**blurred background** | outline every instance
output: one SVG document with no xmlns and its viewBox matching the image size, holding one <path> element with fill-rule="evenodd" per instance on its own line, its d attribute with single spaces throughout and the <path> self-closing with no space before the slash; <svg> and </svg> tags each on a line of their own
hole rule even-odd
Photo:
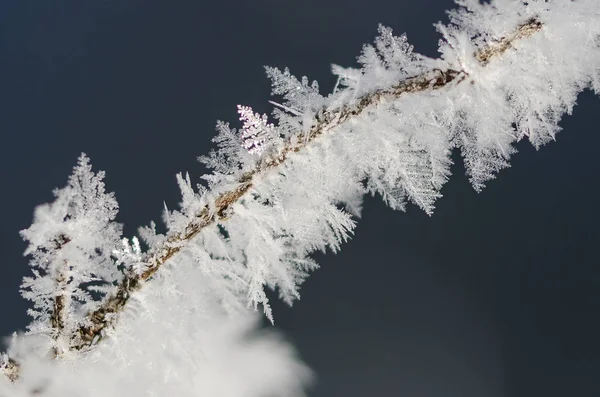
<svg viewBox="0 0 600 397">
<path fill-rule="evenodd" d="M 600 222 L 597 149 L 600 145 L 596 115 L 600 100 L 584 92 L 573 115 L 564 118 L 558 140 L 537 152 L 525 142 L 520 143 L 511 165 L 479 195 L 470 188 L 459 156 L 455 156 L 454 176 L 444 188 L 435 214 L 431 218 L 412 205 L 405 213 L 388 210 L 378 198 L 368 198 L 354 238 L 339 254 L 316 254 L 321 267 L 304 283 L 301 300 L 291 308 L 275 303 L 276 328 L 285 333 L 318 376 L 310 397 L 357 396 L 463 397 L 600 396 L 600 274 L 597 243 Z M 318 80 L 325 95 L 333 88 L 330 63 L 353 67 L 363 43 L 372 42 L 379 22 L 407 34 L 416 51 L 435 58 L 439 36 L 431 24 L 446 19 L 445 10 L 454 6 L 450 0 L 350 0 L 256 1 L 145 0 L 4 0 L 0 5 L 0 199 L 2 213 L 0 248 L 4 254 L 0 282 L 0 335 L 6 336 L 27 326 L 26 303 L 19 295 L 19 283 L 29 270 L 18 231 L 29 226 L 35 205 L 52 200 L 52 188 L 64 185 L 80 152 L 88 153 L 96 170 L 105 169 L 107 189 L 116 193 L 126 234 L 132 236 L 138 227 L 160 219 L 164 200 L 173 209 L 180 200 L 174 174 L 187 170 L 195 181 L 205 171 L 195 158 L 209 151 L 217 118 L 237 124 L 236 104 L 251 105 L 259 112 L 269 112 L 269 87 L 262 65 L 289 67 L 292 73 Z"/>
</svg>

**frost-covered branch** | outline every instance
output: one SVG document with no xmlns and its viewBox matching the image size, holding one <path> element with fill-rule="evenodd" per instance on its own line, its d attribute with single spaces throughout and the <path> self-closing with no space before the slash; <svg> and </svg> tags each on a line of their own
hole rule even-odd
<svg viewBox="0 0 600 397">
<path fill-rule="evenodd" d="M 266 170 L 276 167 L 287 160 L 288 154 L 301 150 L 322 134 L 327 132 L 361 114 L 371 107 L 383 102 L 398 99 L 401 95 L 439 89 L 462 82 L 468 75 L 464 70 L 436 69 L 417 76 L 409 78 L 388 88 L 379 89 L 361 96 L 354 104 L 333 108 L 324 109 L 316 114 L 306 139 L 287 142 L 277 155 L 264 157 L 256 167 L 239 178 L 238 185 L 235 189 L 222 193 L 215 199 L 213 207 L 205 206 L 181 232 L 173 233 L 161 244 L 146 255 L 140 266 L 145 270 L 139 274 L 127 274 L 117 287 L 117 292 L 108 297 L 102 305 L 88 315 L 88 321 L 78 329 L 80 337 L 73 340 L 70 348 L 77 350 L 85 349 L 102 338 L 104 329 L 115 321 L 117 313 L 125 306 L 131 294 L 140 289 L 145 281 L 151 278 L 160 267 L 181 250 L 185 243 L 191 240 L 205 227 L 219 221 L 225 220 L 230 212 L 233 204 L 242 198 L 252 186 L 254 179 Z M 536 19 L 532 19 L 518 27 L 512 35 L 477 51 L 475 57 L 486 65 L 492 57 L 499 56 L 510 48 L 514 41 L 528 37 L 543 28 L 541 22 Z"/>
<path fill-rule="evenodd" d="M 180 251 L 186 242 L 194 238 L 203 228 L 227 217 L 234 203 L 244 196 L 251 187 L 257 175 L 286 161 L 288 154 L 300 150 L 322 134 L 358 116 L 369 108 L 387 100 L 392 100 L 406 94 L 439 89 L 462 81 L 469 75 L 463 70 L 435 69 L 416 76 L 408 78 L 388 88 L 378 89 L 360 96 L 353 104 L 336 107 L 325 108 L 316 114 L 306 138 L 302 140 L 289 140 L 277 154 L 262 158 L 255 168 L 241 176 L 235 189 L 222 193 L 215 199 L 213 207 L 205 206 L 182 231 L 170 235 L 158 247 L 154 247 L 144 258 L 141 265 L 144 272 L 127 274 L 118 285 L 116 292 L 107 297 L 104 302 L 87 316 L 87 321 L 77 330 L 78 336 L 73 337 L 70 343 L 70 349 L 79 350 L 88 348 L 103 337 L 105 328 L 113 323 L 117 317 L 115 315 L 125 307 L 132 293 L 140 289 L 144 282 L 153 276 L 161 266 Z M 539 20 L 531 19 L 517 28 L 514 33 L 477 51 L 474 56 L 483 64 L 487 64 L 492 57 L 499 56 L 510 48 L 515 40 L 523 39 L 538 31 L 543 26 Z M 64 328 L 65 294 L 60 293 L 56 297 L 51 318 L 52 327 L 60 331 Z M 66 276 L 63 270 L 56 275 L 56 283 L 66 286 Z M 63 237 L 64 244 L 59 247 L 69 242 L 68 237 Z"/>
<path fill-rule="evenodd" d="M 104 354 L 122 362 L 146 362 L 151 352 L 187 361 L 179 369 L 195 380 L 197 359 L 208 348 L 194 321 L 203 321 L 201 329 L 212 329 L 206 320 L 260 304 L 268 317 L 273 320 L 265 288 L 276 289 L 288 304 L 299 297 L 298 289 L 308 272 L 318 266 L 308 255 L 317 250 L 338 250 L 351 234 L 365 193 L 379 194 L 390 207 L 401 210 L 410 201 L 431 215 L 442 186 L 450 176 L 450 152 L 460 148 L 473 187 L 479 191 L 501 169 L 507 167 L 514 142 L 527 137 L 536 147 L 554 139 L 562 113 L 570 113 L 578 92 L 586 88 L 600 89 L 600 6 L 595 1 L 559 2 L 503 0 L 490 4 L 461 0 L 461 9 L 450 13 L 450 25 L 437 25 L 444 38 L 440 43 L 441 58 L 436 60 L 415 54 L 404 36 L 394 37 L 390 29 L 381 26 L 374 46 L 366 45 L 358 59 L 361 69 L 333 67 L 338 79 L 333 95 L 320 96 L 317 83 L 274 68 L 266 68 L 276 94 L 284 99 L 274 112 L 277 125 L 243 105 L 238 108 L 243 126 L 239 133 L 221 121 L 217 124 L 219 149 L 200 159 L 215 171 L 203 177 L 209 186 L 193 189 L 189 176 L 177 175 L 182 194 L 181 210 L 165 211 L 166 235 L 157 234 L 153 225 L 139 231 L 149 248 L 143 255 L 136 240 L 120 240 L 120 232 L 112 221 L 117 204 L 79 189 L 92 202 L 105 202 L 99 218 L 87 213 L 80 219 L 94 219 L 95 230 L 111 230 L 100 245 L 88 245 L 89 228 L 75 228 L 79 233 L 63 233 L 70 241 L 57 251 L 42 245 L 62 234 L 45 235 L 29 252 L 51 255 L 51 259 L 33 263 L 44 271 L 36 277 L 54 280 L 50 291 L 31 291 L 40 308 L 34 324 L 47 334 L 45 324 L 66 330 L 68 341 L 49 343 L 60 351 L 95 362 Z M 56 296 L 56 280 L 61 291 L 72 287 L 77 306 L 65 316 L 47 313 L 63 313 L 66 303 L 56 300 L 49 306 L 48 296 Z M 45 230 L 79 219 L 77 211 L 68 217 L 61 211 Z M 72 274 L 81 278 L 65 284 L 59 265 L 82 268 Z M 4 360 L 3 369 L 16 379 L 18 356 Z M 100 298 L 88 293 L 89 282 L 104 284 Z M 64 194 L 57 194 L 57 203 L 82 202 Z M 170 337 L 158 345 L 148 342 L 165 333 Z M 575 45 L 583 37 L 591 38 L 583 49 Z M 152 372 L 163 368 L 161 361 L 152 361 Z M 35 344 L 37 352 L 49 344 L 45 340 Z M 179 325 L 170 329 L 166 315 Z M 71 246 L 75 251 L 64 257 L 62 252 Z M 32 281 L 28 288 L 49 285 Z M 142 288 L 152 278 L 155 288 Z M 181 338 L 188 342 L 183 348 L 176 343 Z M 101 277 L 91 270 L 104 268 Z M 88 169 L 85 180 L 95 180 Z M 173 364 L 165 362 L 164 371 L 169 371 Z M 54 214 L 56 203 L 46 209 Z M 170 311 L 177 306 L 178 316 Z"/>
</svg>

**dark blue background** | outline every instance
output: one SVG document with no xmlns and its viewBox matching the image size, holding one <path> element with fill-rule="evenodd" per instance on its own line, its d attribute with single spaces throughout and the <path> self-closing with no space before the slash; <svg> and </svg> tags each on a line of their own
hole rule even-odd
<svg viewBox="0 0 600 397">
<path fill-rule="evenodd" d="M 284 330 L 319 377 L 311 396 L 511 397 L 600 396 L 600 275 L 597 246 L 600 211 L 597 206 L 600 166 L 595 159 L 600 142 L 596 118 L 599 100 L 585 92 L 573 116 L 564 119 L 558 141 L 537 152 L 522 142 L 512 164 L 478 196 L 468 185 L 458 155 L 453 176 L 432 218 L 411 206 L 406 214 L 390 211 L 377 199 L 368 199 L 354 239 L 338 255 L 317 255 L 322 268 L 309 278 L 294 309 L 275 305 L 277 327 Z M 293 73 L 319 80 L 324 94 L 333 87 L 329 64 L 353 65 L 363 43 L 372 41 L 379 21 L 407 35 L 418 51 L 434 57 L 438 38 L 431 24 L 444 18 L 451 1 L 327 0 L 280 1 L 118 0 L 6 0 L 0 4 L 0 176 L 2 216 L 0 246 L 4 256 L 0 289 L 1 335 L 24 328 L 28 321 L 17 287 L 27 268 L 18 231 L 29 226 L 34 206 L 52 199 L 51 188 L 64 185 L 80 151 L 86 151 L 96 168 L 107 170 L 107 188 L 116 192 L 128 236 L 140 225 L 159 220 L 163 199 L 173 208 L 179 200 L 174 174 L 188 169 L 194 179 L 204 172 L 194 158 L 209 151 L 215 120 L 236 121 L 235 104 L 246 104 L 266 113 L 269 87 L 261 65 L 289 66 Z"/>
</svg>

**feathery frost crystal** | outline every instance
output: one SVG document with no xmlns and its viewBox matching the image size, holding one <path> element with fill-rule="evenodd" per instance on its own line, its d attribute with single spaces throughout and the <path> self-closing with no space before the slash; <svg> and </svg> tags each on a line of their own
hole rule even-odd
<svg viewBox="0 0 600 397">
<path fill-rule="evenodd" d="M 86 313 L 96 308 L 104 296 L 121 276 L 111 256 L 120 238 L 122 226 L 113 221 L 118 211 L 118 205 L 113 193 L 105 193 L 104 173 L 93 174 L 88 158 L 82 154 L 65 188 L 54 190 L 55 202 L 36 207 L 33 224 L 20 234 L 30 244 L 24 253 L 31 256 L 30 264 L 33 269 L 34 277 L 25 277 L 22 286 L 22 296 L 34 302 L 29 314 L 35 319 L 29 327 L 31 333 L 47 334 L 57 341 L 56 349 L 68 350 L 69 340 L 64 338 L 86 323 Z"/>
</svg>

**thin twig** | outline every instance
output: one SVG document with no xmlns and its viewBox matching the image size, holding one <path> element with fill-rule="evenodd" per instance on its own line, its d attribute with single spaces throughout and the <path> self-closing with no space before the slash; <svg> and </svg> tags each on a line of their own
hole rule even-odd
<svg viewBox="0 0 600 397">
<path fill-rule="evenodd" d="M 66 323 L 66 317 L 68 312 L 69 298 L 69 293 L 68 289 L 70 284 L 69 269 L 69 263 L 65 260 L 57 271 L 54 282 L 55 282 L 57 291 L 54 297 L 53 310 L 50 317 L 50 322 L 53 332 L 52 336 L 55 341 L 69 336 L 64 334 Z M 60 234 L 55 241 L 56 246 L 54 250 L 59 251 L 72 240 L 64 234 Z M 57 356 L 61 353 L 56 345 L 53 350 L 53 355 Z"/>
</svg>

